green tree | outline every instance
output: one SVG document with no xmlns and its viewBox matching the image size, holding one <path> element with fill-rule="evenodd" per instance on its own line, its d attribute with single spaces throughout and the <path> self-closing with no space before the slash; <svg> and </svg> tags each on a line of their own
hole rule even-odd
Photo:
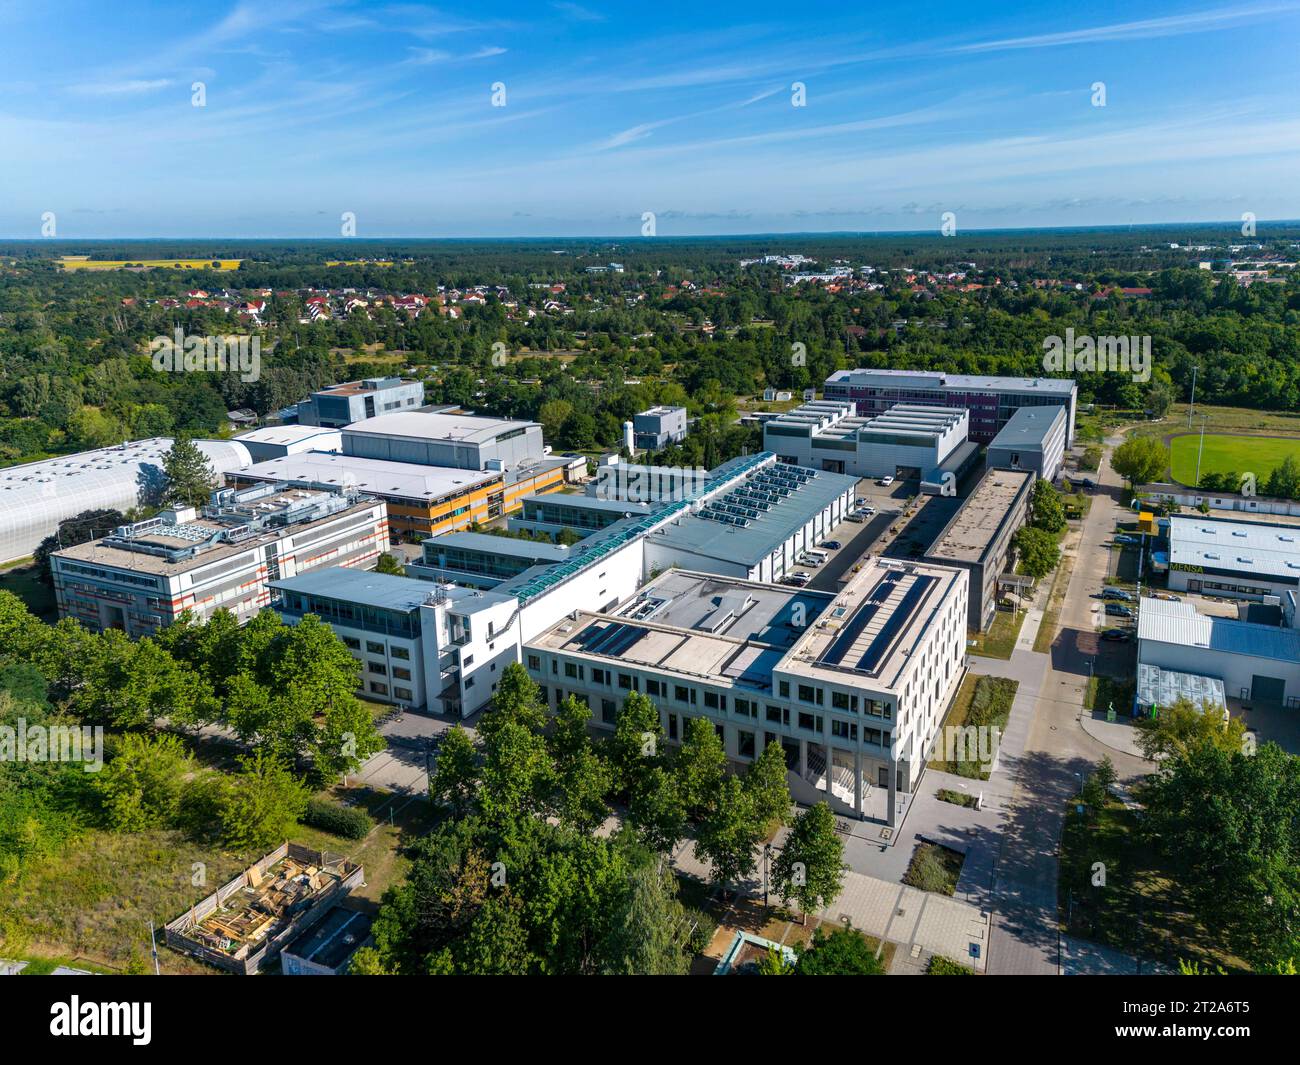
<svg viewBox="0 0 1300 1065">
<path fill-rule="evenodd" d="M 726 754 L 713 722 L 707 718 L 699 717 L 686 720 L 683 739 L 672 764 L 678 783 L 679 793 L 685 803 L 689 817 L 700 818 L 716 802 L 718 791 L 726 774 Z"/>
<path fill-rule="evenodd" d="M 749 767 L 744 777 L 745 788 L 751 799 L 756 817 L 760 819 L 766 830 L 778 824 L 783 825 L 789 821 L 791 802 L 789 791 L 784 749 L 778 741 L 766 745 L 762 753 Z"/>
<path fill-rule="evenodd" d="M 477 755 L 468 732 L 459 724 L 445 732 L 440 742 L 434 770 L 429 779 L 429 796 L 436 804 L 450 809 L 457 818 L 464 817 L 470 808 L 477 784 L 478 770 Z"/>
<path fill-rule="evenodd" d="M 1202 746 L 1214 746 L 1230 754 L 1244 749 L 1246 729 L 1242 719 L 1226 716 L 1222 708 L 1203 706 L 1198 708 L 1187 698 L 1181 697 L 1168 707 L 1158 707 L 1155 717 L 1145 716 L 1137 719 L 1138 743 L 1146 759 L 1154 761 L 1170 757 L 1185 757 Z"/>
<path fill-rule="evenodd" d="M 1033 487 L 1030 504 L 1031 523 L 1034 527 L 1054 534 L 1065 528 L 1066 524 L 1065 514 L 1059 493 L 1047 480 L 1039 478 Z"/>
<path fill-rule="evenodd" d="M 738 883 L 754 872 L 757 859 L 756 849 L 763 839 L 765 825 L 757 812 L 751 795 L 740 779 L 729 775 L 720 787 L 717 800 L 698 827 L 696 853 L 710 864 L 715 882 L 724 887 Z"/>
<path fill-rule="evenodd" d="M 851 927 L 843 927 L 826 934 L 818 927 L 810 943 L 800 950 L 796 970 L 797 975 L 882 975 L 886 971 L 862 934 Z"/>
<path fill-rule="evenodd" d="M 842 890 L 846 867 L 843 860 L 843 844 L 835 830 L 834 816 L 827 803 L 819 802 L 796 817 L 784 846 L 773 865 L 773 879 L 777 890 L 784 899 L 798 901 L 805 924 L 807 914 L 816 912 L 829 906 Z"/>
<path fill-rule="evenodd" d="M 174 440 L 172 446 L 163 454 L 162 463 L 167 482 L 163 500 L 167 505 L 185 505 L 198 508 L 206 504 L 217 481 L 216 475 L 207 458 L 190 437 L 180 433 Z"/>
<path fill-rule="evenodd" d="M 648 847 L 657 852 L 670 853 L 686 833 L 687 814 L 686 805 L 681 795 L 678 778 L 661 765 L 653 765 L 645 772 L 636 776 L 631 786 L 628 802 L 628 821 L 638 838 Z"/>
<path fill-rule="evenodd" d="M 186 775 L 192 771 L 192 759 L 178 738 L 170 735 L 150 736 L 126 734 L 118 741 L 116 753 L 94 777 L 92 786 L 100 802 L 108 824 L 117 831 L 138 832 L 152 827 L 169 826 L 175 820 Z"/>
<path fill-rule="evenodd" d="M 375 572 L 389 575 L 404 576 L 406 571 L 404 566 L 396 556 L 388 552 L 384 552 L 379 555 L 375 569 Z"/>
<path fill-rule="evenodd" d="M 626 697 L 616 722 L 614 733 L 606 742 L 606 759 L 614 775 L 615 788 L 622 793 L 628 793 L 656 766 L 662 764 L 663 737 L 659 711 L 645 695 L 632 690 Z"/>
<path fill-rule="evenodd" d="M 1155 436 L 1134 436 L 1117 447 L 1111 455 L 1112 467 L 1133 486 L 1162 480 L 1170 465 L 1170 451 Z"/>
<path fill-rule="evenodd" d="M 598 972 L 610 975 L 686 975 L 690 964 L 687 914 L 678 899 L 676 881 L 666 860 L 661 855 L 639 852 L 632 856 L 627 888 L 613 908 L 608 933 L 596 948 Z"/>
<path fill-rule="evenodd" d="M 241 770 L 229 783 L 222 798 L 219 811 L 222 837 L 227 845 L 238 850 L 264 850 L 287 838 L 305 809 L 311 793 L 280 760 L 260 750 L 239 758 Z"/>
<path fill-rule="evenodd" d="M 1031 526 L 1024 526 L 1016 532 L 1013 541 L 1018 552 L 1020 568 L 1027 575 L 1036 579 L 1040 579 L 1050 573 L 1059 564 L 1060 552 L 1056 541 L 1052 534 Z"/>
</svg>

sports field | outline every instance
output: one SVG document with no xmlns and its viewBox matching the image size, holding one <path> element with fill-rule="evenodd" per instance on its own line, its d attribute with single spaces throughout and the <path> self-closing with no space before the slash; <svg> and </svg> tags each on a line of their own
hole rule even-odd
<svg viewBox="0 0 1300 1065">
<path fill-rule="evenodd" d="M 1300 437 L 1270 437 L 1212 434 L 1204 435 L 1204 448 L 1201 456 L 1200 471 L 1202 476 L 1211 473 L 1252 473 L 1262 482 L 1273 469 L 1289 456 L 1300 462 Z M 1196 480 L 1198 451 L 1201 439 L 1198 433 L 1175 436 L 1170 442 L 1173 478 L 1180 483 L 1192 486 Z"/>
</svg>

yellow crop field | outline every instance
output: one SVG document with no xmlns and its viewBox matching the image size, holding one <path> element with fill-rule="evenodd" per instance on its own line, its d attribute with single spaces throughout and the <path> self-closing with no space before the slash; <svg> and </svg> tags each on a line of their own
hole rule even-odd
<svg viewBox="0 0 1300 1065">
<path fill-rule="evenodd" d="M 98 260 L 94 260 L 83 256 L 64 256 L 59 261 L 60 268 L 67 270 L 118 270 L 130 268 L 141 269 L 212 269 L 228 272 L 238 270 L 243 259 L 221 259 L 217 260 L 195 259 Z"/>
</svg>

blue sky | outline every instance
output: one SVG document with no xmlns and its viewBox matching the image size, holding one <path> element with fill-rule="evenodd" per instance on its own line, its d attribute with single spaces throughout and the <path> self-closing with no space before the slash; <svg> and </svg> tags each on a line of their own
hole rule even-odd
<svg viewBox="0 0 1300 1065">
<path fill-rule="evenodd" d="M 961 228 L 1087 225 L 1300 217 L 1300 0 L 1229 4 L 1000 2 L 847 3 L 510 3 L 439 5 L 322 0 L 192 0 L 177 2 L 0 0 L 0 236 L 38 237 L 43 212 L 55 212 L 59 237 L 337 237 L 343 211 L 355 213 L 357 236 L 639 235 L 643 212 L 655 212 L 658 235 L 815 231 L 937 229 L 946 210 Z M 206 85 L 206 107 L 191 105 L 195 81 Z M 493 106 L 492 85 L 505 85 L 505 106 Z M 806 106 L 793 106 L 795 82 L 805 85 Z M 1106 107 L 1093 106 L 1096 82 L 1104 82 Z"/>
</svg>

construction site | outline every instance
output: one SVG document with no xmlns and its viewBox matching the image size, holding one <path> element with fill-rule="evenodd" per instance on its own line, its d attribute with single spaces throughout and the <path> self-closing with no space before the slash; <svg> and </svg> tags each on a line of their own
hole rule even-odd
<svg viewBox="0 0 1300 1065">
<path fill-rule="evenodd" d="M 251 974 L 278 956 L 283 947 L 323 917 L 335 903 L 365 881 L 362 866 L 288 841 L 166 925 L 166 943 L 174 949 L 189 954 L 232 973 Z"/>
</svg>

